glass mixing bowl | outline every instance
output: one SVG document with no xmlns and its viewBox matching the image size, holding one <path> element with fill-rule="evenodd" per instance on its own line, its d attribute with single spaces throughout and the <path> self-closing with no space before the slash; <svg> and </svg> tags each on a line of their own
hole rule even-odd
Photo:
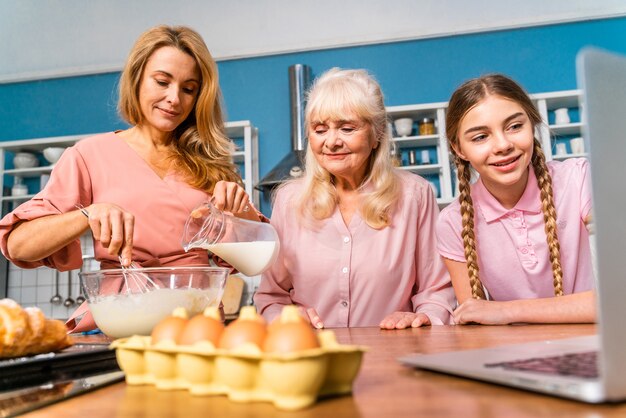
<svg viewBox="0 0 626 418">
<path fill-rule="evenodd" d="M 82 288 L 85 294 L 96 325 L 107 335 L 114 338 L 120 338 L 135 335 L 150 335 L 154 326 L 178 307 L 185 307 L 191 316 L 202 312 L 206 307 L 219 305 L 223 296 L 224 288 L 230 269 L 218 267 L 199 267 L 166 267 L 113 269 L 79 273 Z"/>
</svg>

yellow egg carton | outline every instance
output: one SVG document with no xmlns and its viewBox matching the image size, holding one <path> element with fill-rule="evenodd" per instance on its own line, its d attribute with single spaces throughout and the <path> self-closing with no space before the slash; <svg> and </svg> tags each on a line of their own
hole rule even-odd
<svg viewBox="0 0 626 418">
<path fill-rule="evenodd" d="M 126 382 L 130 385 L 153 385 L 160 390 L 188 390 L 191 394 L 200 396 L 225 395 L 232 401 L 241 402 L 270 401 L 279 409 L 290 410 L 302 409 L 313 404 L 319 396 L 333 396 L 351 393 L 353 382 L 358 372 L 365 348 L 361 346 L 339 344 L 333 332 L 328 329 L 318 332 L 320 347 L 289 353 L 264 353 L 256 344 L 246 343 L 232 350 L 217 349 L 212 343 L 203 341 L 192 345 L 178 345 L 170 341 L 162 341 L 152 345 L 150 336 L 135 336 L 114 341 L 112 345 L 116 350 L 117 361 L 126 375 Z"/>
</svg>

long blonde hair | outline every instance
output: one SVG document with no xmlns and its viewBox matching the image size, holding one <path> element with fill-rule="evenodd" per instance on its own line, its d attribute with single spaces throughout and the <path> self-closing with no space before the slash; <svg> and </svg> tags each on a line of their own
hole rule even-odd
<svg viewBox="0 0 626 418">
<path fill-rule="evenodd" d="M 119 97 L 118 110 L 122 118 L 132 125 L 140 125 L 146 121 L 141 111 L 139 97 L 139 91 L 145 66 L 148 60 L 157 49 L 168 46 L 174 47 L 194 58 L 201 74 L 201 81 L 196 102 L 187 119 L 180 124 L 173 133 L 174 159 L 179 170 L 187 176 L 189 184 L 200 189 L 212 192 L 214 185 L 220 180 L 242 182 L 232 161 L 233 142 L 225 135 L 217 66 L 201 36 L 195 30 L 182 26 L 171 26 L 161 25 L 149 29 L 140 36 L 131 50 L 119 82 Z"/>
<path fill-rule="evenodd" d="M 486 97 L 490 95 L 496 95 L 516 102 L 523 108 L 530 120 L 535 131 L 537 126 L 543 123 L 541 116 L 527 94 L 522 87 L 508 77 L 498 74 L 491 74 L 467 81 L 454 92 L 450 100 L 446 117 L 446 132 L 458 174 L 459 188 L 459 197 L 462 219 L 462 235 L 473 298 L 484 300 L 485 296 L 479 276 L 478 258 L 474 230 L 474 208 L 470 192 L 471 170 L 469 162 L 461 159 L 455 150 L 459 148 L 459 128 L 462 120 L 470 109 Z M 563 295 L 562 278 L 563 274 L 560 259 L 560 247 L 557 234 L 556 213 L 553 196 L 552 180 L 547 167 L 544 154 L 539 141 L 535 138 L 531 163 L 539 186 L 546 234 L 553 274 L 554 295 L 559 296 Z"/>
<path fill-rule="evenodd" d="M 371 153 L 368 168 L 363 184 L 370 182 L 374 190 L 368 193 L 362 192 L 359 210 L 366 223 L 372 228 L 381 229 L 391 224 L 391 213 L 399 197 L 399 180 L 394 170 L 390 154 L 390 146 L 391 134 L 388 127 L 388 118 L 384 104 L 384 99 L 380 87 L 373 77 L 364 70 L 345 70 L 333 68 L 321 75 L 315 82 L 308 94 L 308 99 L 305 111 L 305 123 L 307 135 L 314 121 L 337 120 L 344 120 L 355 115 L 363 122 L 367 123 L 370 133 L 379 144 Z M 333 181 L 333 176 L 317 162 L 309 143 L 306 154 L 304 184 L 296 200 L 297 211 L 301 217 L 317 220 L 326 219 L 332 215 L 338 203 L 338 196 Z"/>
</svg>

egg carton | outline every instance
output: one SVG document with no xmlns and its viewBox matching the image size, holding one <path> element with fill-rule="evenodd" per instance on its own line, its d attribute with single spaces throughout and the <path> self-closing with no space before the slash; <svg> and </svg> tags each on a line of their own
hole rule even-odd
<svg viewBox="0 0 626 418">
<path fill-rule="evenodd" d="M 247 343 L 232 350 L 216 349 L 211 342 L 200 342 L 191 346 L 177 345 L 169 340 L 152 345 L 150 336 L 135 336 L 114 341 L 112 347 L 116 349 L 117 362 L 126 375 L 126 383 L 130 385 L 152 385 L 161 390 L 187 390 L 193 395 L 205 396 L 226 395 L 233 402 L 252 402 L 261 401 L 272 402 L 278 409 L 297 410 L 310 406 L 321 396 L 337 396 L 351 393 L 353 382 L 359 370 L 365 348 L 361 346 L 338 344 L 333 331 L 325 330 L 319 333 L 320 347 L 286 354 L 263 353 L 256 345 Z"/>
</svg>

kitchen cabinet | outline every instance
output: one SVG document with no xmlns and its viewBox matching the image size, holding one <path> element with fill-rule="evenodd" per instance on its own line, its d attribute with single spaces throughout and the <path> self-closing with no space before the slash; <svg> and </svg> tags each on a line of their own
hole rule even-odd
<svg viewBox="0 0 626 418">
<path fill-rule="evenodd" d="M 8 202 L 2 207 L 9 211 L 24 201 L 30 199 L 34 194 L 40 190 L 42 181 L 51 173 L 53 166 L 43 157 L 42 152 L 45 148 L 52 147 L 69 147 L 79 140 L 90 135 L 76 135 L 70 136 L 53 137 L 0 142 L 0 170 L 2 170 L 2 175 L 0 175 L 0 184 L 2 192 L 0 199 L 3 203 Z M 13 159 L 18 152 L 24 152 L 36 156 L 38 164 L 36 167 L 22 168 L 15 168 L 13 164 Z M 23 182 L 27 185 L 28 191 L 21 195 L 17 196 L 11 195 L 11 187 L 17 182 Z"/>
<path fill-rule="evenodd" d="M 545 124 L 540 129 L 539 137 L 547 160 L 561 160 L 573 157 L 587 157 L 588 153 L 586 152 L 582 138 L 582 127 L 585 121 L 581 120 L 583 102 L 582 104 L 582 90 L 565 91 L 535 94 L 531 96 L 543 118 Z M 565 121 L 558 117 L 559 112 L 566 117 Z"/>
<path fill-rule="evenodd" d="M 452 173 L 450 158 L 445 132 L 445 112 L 447 105 L 446 101 L 441 103 L 422 104 L 386 107 L 391 120 L 393 137 L 392 146 L 399 168 L 418 174 L 428 180 L 431 184 L 440 206 L 445 206 L 453 200 L 454 196 Z M 413 120 L 413 127 L 410 134 L 403 136 L 398 135 L 394 125 L 396 119 L 409 118 Z M 427 134 L 420 134 L 420 122 L 427 118 L 434 126 L 434 133 L 429 129 Z"/>
<path fill-rule="evenodd" d="M 444 207 L 458 195 L 456 172 L 449 150 L 445 130 L 445 118 L 447 107 L 447 102 L 415 104 L 387 107 L 392 133 L 392 152 L 399 168 L 421 175 L 430 182 L 436 195 L 439 206 Z M 536 105 L 544 122 L 537 133 L 547 160 L 561 160 L 573 157 L 586 157 L 581 129 L 584 123 L 581 119 L 582 94 L 580 90 L 563 91 L 533 94 L 529 96 Z M 397 133 L 394 122 L 403 118 L 411 118 L 414 123 L 409 134 L 402 136 Z M 420 124 L 425 118 L 434 125 L 434 134 L 430 126 L 420 130 Z"/>
<path fill-rule="evenodd" d="M 250 121 L 235 121 L 225 123 L 227 134 L 235 144 L 235 150 L 233 154 L 233 161 L 237 166 L 244 183 L 245 189 L 248 194 L 257 208 L 260 208 L 259 193 L 260 192 L 253 187 L 259 182 L 258 140 L 258 128 L 254 127 Z"/>
<path fill-rule="evenodd" d="M 23 202 L 33 197 L 40 189 L 46 177 L 51 173 L 53 166 L 44 158 L 42 153 L 45 148 L 52 147 L 69 147 L 81 139 L 91 136 L 92 134 L 30 139 L 0 142 L 0 189 L 2 193 L 0 200 L 4 209 L 3 214 Z M 226 133 L 233 141 L 236 148 L 233 154 L 233 160 L 242 176 L 245 188 L 258 208 L 259 202 L 258 192 L 253 187 L 258 181 L 258 129 L 254 127 L 250 121 L 235 121 L 225 123 Z M 37 167 L 23 168 L 14 168 L 13 159 L 17 152 L 26 152 L 35 155 L 39 163 Z M 22 195 L 16 196 L 11 194 L 11 188 L 16 181 L 25 183 L 29 191 Z"/>
</svg>

